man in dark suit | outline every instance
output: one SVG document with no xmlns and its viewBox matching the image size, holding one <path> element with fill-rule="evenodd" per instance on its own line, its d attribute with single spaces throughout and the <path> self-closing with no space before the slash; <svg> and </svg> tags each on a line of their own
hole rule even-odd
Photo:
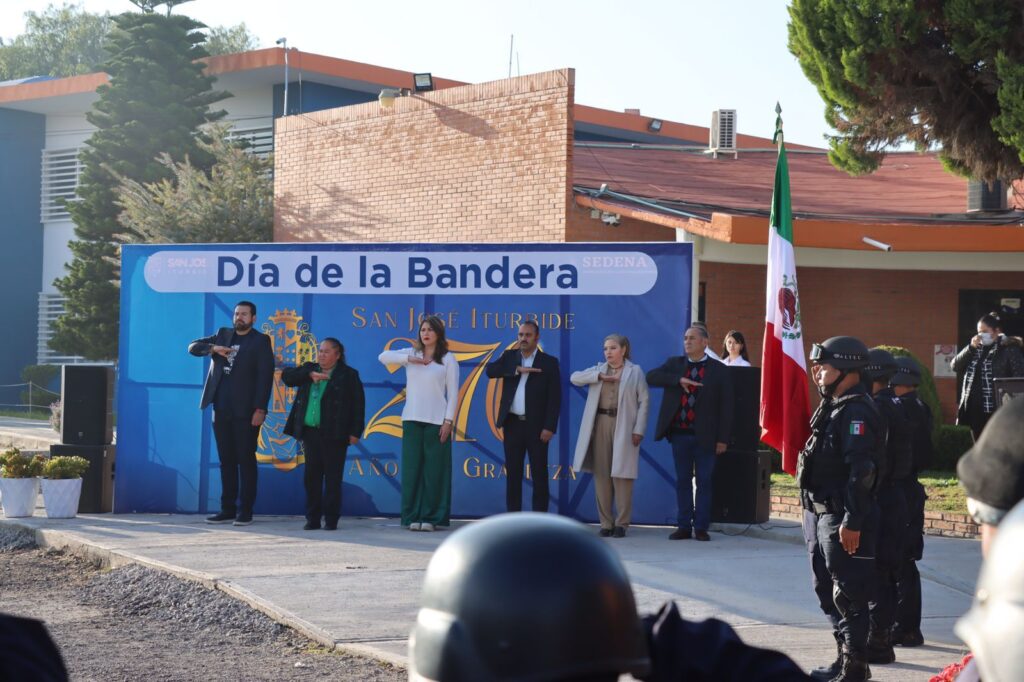
<svg viewBox="0 0 1024 682">
<path fill-rule="evenodd" d="M 284 369 L 281 378 L 285 385 L 298 388 L 283 432 L 302 442 L 305 457 L 304 480 L 306 495 L 306 531 L 321 528 L 321 516 L 326 530 L 336 530 L 341 510 L 341 490 L 348 446 L 357 444 L 364 429 L 365 402 L 364 391 L 358 372 L 346 364 L 343 345 L 337 338 L 327 337 L 319 346 L 318 361 Z"/>
<path fill-rule="evenodd" d="M 486 366 L 486 375 L 493 379 L 502 378 L 502 394 L 497 420 L 502 429 L 507 479 L 506 497 L 507 511 L 522 511 L 522 481 L 524 473 L 524 458 L 528 454 L 533 486 L 532 511 L 547 512 L 549 507 L 548 466 L 548 445 L 556 430 L 561 404 L 560 368 L 557 358 L 538 350 L 539 326 L 535 321 L 529 320 L 518 327 L 518 347 L 507 350 L 495 361 Z"/>
<path fill-rule="evenodd" d="M 260 428 L 265 419 L 272 388 L 275 362 L 270 337 L 252 328 L 256 314 L 255 304 L 243 300 L 234 307 L 232 327 L 222 328 L 214 335 L 193 341 L 189 346 L 189 353 L 195 356 L 208 356 L 212 358 L 201 401 L 201 409 L 214 404 L 214 431 L 220 462 L 222 489 L 220 512 L 205 519 L 210 523 L 223 523 L 233 521 L 234 525 L 251 525 L 256 492 L 257 477 L 256 450 Z"/>
<path fill-rule="evenodd" d="M 710 358 L 706 352 L 708 341 L 706 329 L 691 326 L 684 334 L 685 356 L 671 357 L 661 366 L 647 373 L 648 386 L 665 388 L 656 430 L 656 441 L 667 437 L 671 443 L 677 478 L 678 528 L 669 537 L 674 540 L 694 537 L 701 541 L 709 541 L 712 478 L 716 456 L 725 452 L 731 435 L 733 408 L 733 390 L 727 366 Z M 694 470 L 696 473 L 696 504 L 694 504 L 693 485 Z"/>
</svg>

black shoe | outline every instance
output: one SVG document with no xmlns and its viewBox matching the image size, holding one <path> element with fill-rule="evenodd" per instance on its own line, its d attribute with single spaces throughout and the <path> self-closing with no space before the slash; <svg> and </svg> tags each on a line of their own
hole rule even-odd
<svg viewBox="0 0 1024 682">
<path fill-rule="evenodd" d="M 334 520 L 325 520 L 324 525 L 324 530 L 330 531 L 334 531 L 338 529 L 338 522 L 335 518 Z"/>
<path fill-rule="evenodd" d="M 253 517 L 251 513 L 240 513 L 235 519 L 233 523 L 234 526 L 245 526 L 253 524 Z"/>
<path fill-rule="evenodd" d="M 235 519 L 235 514 L 222 511 L 214 515 L 206 517 L 206 522 L 212 524 L 218 524 L 230 522 Z"/>
<path fill-rule="evenodd" d="M 672 540 L 686 540 L 691 539 L 692 535 L 692 531 L 688 528 L 678 528 L 677 530 L 670 534 L 669 539 Z"/>
<path fill-rule="evenodd" d="M 605 528 L 600 528 L 599 533 L 598 533 L 600 537 L 611 537 L 613 534 L 613 530 Z"/>
<path fill-rule="evenodd" d="M 696 530 L 694 533 L 694 540 L 701 541 L 705 542 L 710 541 L 711 538 L 706 530 Z"/>
<path fill-rule="evenodd" d="M 320 529 L 320 524 L 316 522 L 307 521 L 302 529 L 307 531 L 316 530 Z"/>
<path fill-rule="evenodd" d="M 615 538 L 622 538 L 626 536 L 626 530 L 624 527 L 616 526 L 613 530 L 612 536 Z"/>
<path fill-rule="evenodd" d="M 924 643 L 924 638 L 920 630 L 913 631 L 893 631 L 890 642 L 894 645 L 908 648 L 922 646 Z"/>
</svg>

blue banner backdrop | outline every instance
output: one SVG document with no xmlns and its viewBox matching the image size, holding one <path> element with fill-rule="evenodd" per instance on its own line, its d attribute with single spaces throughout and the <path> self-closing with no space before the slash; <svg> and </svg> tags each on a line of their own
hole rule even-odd
<svg viewBox="0 0 1024 682">
<path fill-rule="evenodd" d="M 504 463 L 500 433 L 494 422 L 499 384 L 486 378 L 483 368 L 514 342 L 519 321 L 532 318 L 541 325 L 540 346 L 560 359 L 564 391 L 561 418 L 544 476 L 552 491 L 552 510 L 590 522 L 596 518 L 590 474 L 573 474 L 570 466 L 586 392 L 569 384 L 569 373 L 601 362 L 603 338 L 610 333 L 626 333 L 632 342 L 633 360 L 647 370 L 680 353 L 682 333 L 690 319 L 692 250 L 683 243 L 633 243 L 625 244 L 307 244 L 135 245 L 123 247 L 115 512 L 207 512 L 218 509 L 221 486 L 210 411 L 197 410 L 209 360 L 188 355 L 188 342 L 230 325 L 235 302 L 251 299 L 258 307 L 256 327 L 273 337 L 277 367 L 271 405 L 260 439 L 257 514 L 303 514 L 302 449 L 282 432 L 294 392 L 279 382 L 280 368 L 315 358 L 319 339 L 335 335 L 345 344 L 348 363 L 360 372 L 367 398 L 367 424 L 363 439 L 349 450 L 344 476 L 343 511 L 345 515 L 398 515 L 400 499 L 400 440 L 404 369 L 392 373 L 376 359 L 385 347 L 408 347 L 423 314 L 436 313 L 446 321 L 450 344 L 460 363 L 461 397 L 453 455 L 453 517 L 479 517 L 504 511 Z M 634 523 L 675 523 L 676 503 L 670 448 L 652 437 L 661 391 L 652 389 L 647 438 L 643 441 L 633 514 Z"/>
</svg>

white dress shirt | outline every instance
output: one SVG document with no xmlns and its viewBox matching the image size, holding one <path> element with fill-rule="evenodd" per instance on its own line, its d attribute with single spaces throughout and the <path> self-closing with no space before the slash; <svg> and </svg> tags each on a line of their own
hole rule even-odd
<svg viewBox="0 0 1024 682">
<path fill-rule="evenodd" d="M 526 415 L 525 392 L 525 386 L 531 373 L 524 373 L 520 375 L 519 382 L 510 407 L 510 413 L 522 416 Z M 521 366 L 529 368 L 532 368 L 537 354 L 536 348 L 533 353 L 528 357 L 521 354 Z"/>
</svg>

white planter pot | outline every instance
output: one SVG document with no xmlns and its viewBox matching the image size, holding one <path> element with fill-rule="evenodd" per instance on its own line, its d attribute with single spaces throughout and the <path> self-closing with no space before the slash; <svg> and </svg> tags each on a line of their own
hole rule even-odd
<svg viewBox="0 0 1024 682">
<path fill-rule="evenodd" d="M 74 518 L 77 513 L 81 491 L 82 478 L 70 479 L 44 479 L 40 480 L 42 489 L 47 518 Z"/>
<path fill-rule="evenodd" d="M 0 499 L 6 518 L 29 517 L 33 515 L 39 488 L 39 478 L 0 478 Z"/>
</svg>

